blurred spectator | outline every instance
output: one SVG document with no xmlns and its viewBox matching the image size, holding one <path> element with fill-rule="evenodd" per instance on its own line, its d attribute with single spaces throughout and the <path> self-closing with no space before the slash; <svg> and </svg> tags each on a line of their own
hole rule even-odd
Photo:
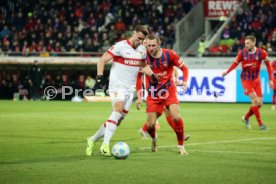
<svg viewBox="0 0 276 184">
<path fill-rule="evenodd" d="M 198 56 L 201 57 L 202 57 L 202 56 L 205 52 L 206 47 L 205 44 L 205 36 L 202 36 L 200 42 L 199 41 L 198 52 Z"/>
<path fill-rule="evenodd" d="M 85 81 L 85 88 L 88 89 L 92 89 L 94 87 L 95 83 L 95 79 L 92 78 L 91 75 L 88 75 Z"/>
<path fill-rule="evenodd" d="M 39 100 L 40 98 L 40 91 L 42 80 L 42 73 L 41 69 L 38 64 L 38 62 L 39 61 L 35 60 L 33 65 L 31 67 L 29 73 L 29 78 L 30 92 L 31 98 L 34 100 Z"/>
</svg>

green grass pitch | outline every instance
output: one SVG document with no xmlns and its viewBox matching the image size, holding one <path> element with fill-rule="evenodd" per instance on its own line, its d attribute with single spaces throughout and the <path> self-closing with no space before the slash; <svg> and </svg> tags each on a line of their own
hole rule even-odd
<svg viewBox="0 0 276 184">
<path fill-rule="evenodd" d="M 143 184 L 148 183 L 168 184 L 201 183 L 260 183 L 264 184 L 276 182 L 276 111 L 271 111 L 268 104 L 263 106 L 261 111 L 264 122 L 270 127 L 269 131 L 259 131 L 255 117 L 251 117 L 252 130 L 247 130 L 240 120 L 241 116 L 248 110 L 249 104 L 186 103 L 181 104 L 181 114 L 185 122 L 185 131 L 191 135 L 190 140 L 186 142 L 186 148 L 189 153 L 188 157 L 177 154 L 176 141 L 175 135 L 163 117 L 159 120 L 161 127 L 158 131 L 158 139 L 159 151 L 153 154 L 149 148 L 151 143 L 150 139 L 144 141 L 138 133 L 138 129 L 146 121 L 145 104 L 143 110 L 137 111 L 133 105 L 129 115 L 117 130 L 111 141 L 111 146 L 118 141 L 124 141 L 130 146 L 131 154 L 127 160 L 118 160 L 101 156 L 99 150 L 101 143 L 96 144 L 94 156 L 90 157 L 85 156 L 86 137 L 94 133 L 107 118 L 111 111 L 111 103 L 83 103 L 61 102 L 26 102 L 0 101 L 0 184 L 20 183 L 33 184 L 73 183 L 82 184 L 126 183 L 125 184 L 139 183 Z"/>
</svg>

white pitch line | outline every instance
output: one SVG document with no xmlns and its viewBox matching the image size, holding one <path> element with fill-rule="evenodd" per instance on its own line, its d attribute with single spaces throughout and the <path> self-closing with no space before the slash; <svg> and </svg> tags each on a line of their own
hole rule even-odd
<svg viewBox="0 0 276 184">
<path fill-rule="evenodd" d="M 193 146 L 198 145 L 215 144 L 226 143 L 243 142 L 251 141 L 260 140 L 267 140 L 276 139 L 276 137 L 262 137 L 260 138 L 255 138 L 243 139 L 233 140 L 217 141 L 202 142 L 187 144 L 184 145 L 187 146 Z M 162 146 L 158 146 L 158 148 L 167 148 L 176 147 L 176 145 L 166 145 Z M 150 149 L 150 147 L 140 147 L 142 148 L 137 148 L 141 150 L 147 149 Z"/>
<path fill-rule="evenodd" d="M 248 152 L 232 151 L 228 151 L 224 150 L 226 151 L 220 150 L 209 151 L 207 150 L 208 151 L 204 150 L 189 150 L 189 152 L 198 152 L 213 153 L 219 153 L 226 154 L 224 153 L 229 154 L 254 154 L 259 155 L 257 154 L 264 155 L 276 155 L 276 153 L 272 153 L 256 152 Z"/>
</svg>

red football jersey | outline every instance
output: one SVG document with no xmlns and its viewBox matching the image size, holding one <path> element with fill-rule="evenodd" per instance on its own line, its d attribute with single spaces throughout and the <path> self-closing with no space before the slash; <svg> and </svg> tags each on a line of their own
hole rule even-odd
<svg viewBox="0 0 276 184">
<path fill-rule="evenodd" d="M 260 48 L 256 48 L 256 51 L 253 53 L 248 52 L 246 49 L 241 50 L 238 54 L 236 58 L 236 60 L 239 64 L 241 61 L 242 67 L 242 71 L 241 76 L 242 80 L 254 80 L 260 77 L 260 72 L 261 64 L 262 60 L 266 60 L 268 56 L 267 52 Z"/>
<path fill-rule="evenodd" d="M 148 54 L 147 52 L 147 63 L 151 68 L 154 73 L 158 79 L 158 84 L 157 89 L 167 89 L 170 87 L 175 86 L 174 80 L 173 77 L 173 67 L 176 66 L 180 68 L 183 64 L 184 65 L 183 61 L 181 61 L 180 57 L 172 50 L 162 48 L 162 53 L 161 57 L 157 58 L 152 57 L 149 52 Z M 184 74 L 183 78 L 184 76 L 183 80 L 186 81 L 187 79 Z M 150 82 L 151 80 L 151 79 L 148 75 L 147 78 Z"/>
</svg>

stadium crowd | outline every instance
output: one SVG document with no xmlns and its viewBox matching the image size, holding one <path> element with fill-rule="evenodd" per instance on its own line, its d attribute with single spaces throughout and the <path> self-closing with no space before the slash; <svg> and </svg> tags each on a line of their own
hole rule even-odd
<svg viewBox="0 0 276 184">
<path fill-rule="evenodd" d="M 237 15 L 233 17 L 229 26 L 226 26 L 221 35 L 221 38 L 218 44 L 208 49 L 212 53 L 231 53 L 229 52 L 237 53 L 243 46 L 246 35 L 254 35 L 257 40 L 257 46 L 264 49 L 269 53 L 276 51 L 276 0 L 248 0 L 244 7 L 239 9 Z"/>
<path fill-rule="evenodd" d="M 35 1 L 29 0 L 4 0 L 0 2 L 0 52 L 16 52 L 25 55 L 32 53 L 40 54 L 40 56 L 45 56 L 65 53 L 84 52 L 101 53 L 107 49 L 116 42 L 128 38 L 134 25 L 141 24 L 148 24 L 151 33 L 155 33 L 161 37 L 162 41 L 162 47 L 172 48 L 174 41 L 174 30 L 175 24 L 192 9 L 199 0 L 149 0 L 145 1 L 139 0 L 92 0 L 71 0 L 67 1 L 63 0 L 50 1 L 44 0 Z M 221 35 L 221 39 L 218 44 L 208 49 L 210 53 L 225 53 L 236 52 L 243 47 L 244 39 L 247 34 L 254 34 L 257 38 L 257 45 L 263 48 L 269 52 L 276 51 L 276 0 L 248 0 L 247 4 L 242 8 L 225 29 Z M 14 93 L 19 93 L 20 98 L 24 98 L 28 99 L 32 98 L 30 92 L 29 71 L 10 71 L 8 72 L 0 71 L 0 98 L 10 99 L 14 98 Z M 69 85 L 79 89 L 85 88 L 84 81 L 88 78 L 88 73 L 80 72 L 65 72 L 61 73 L 57 72 L 44 71 L 43 74 L 40 87 L 41 91 L 48 85 L 53 85 L 59 88 L 64 85 Z M 94 73 L 91 78 L 95 77 Z"/>
<path fill-rule="evenodd" d="M 164 46 L 168 47 L 172 47 L 174 40 L 174 24 L 189 12 L 198 0 L 149 0 L 145 1 L 139 0 L 78 0 L 61 0 L 53 1 L 41 0 L 37 1 L 27 0 L 5 0 L 0 2 L 0 51 L 11 51 L 27 53 L 40 52 L 60 53 L 63 52 L 103 52 L 117 41 L 125 39 L 129 36 L 133 27 L 138 24 L 145 24 L 150 25 L 150 31 L 160 35 Z"/>
</svg>

